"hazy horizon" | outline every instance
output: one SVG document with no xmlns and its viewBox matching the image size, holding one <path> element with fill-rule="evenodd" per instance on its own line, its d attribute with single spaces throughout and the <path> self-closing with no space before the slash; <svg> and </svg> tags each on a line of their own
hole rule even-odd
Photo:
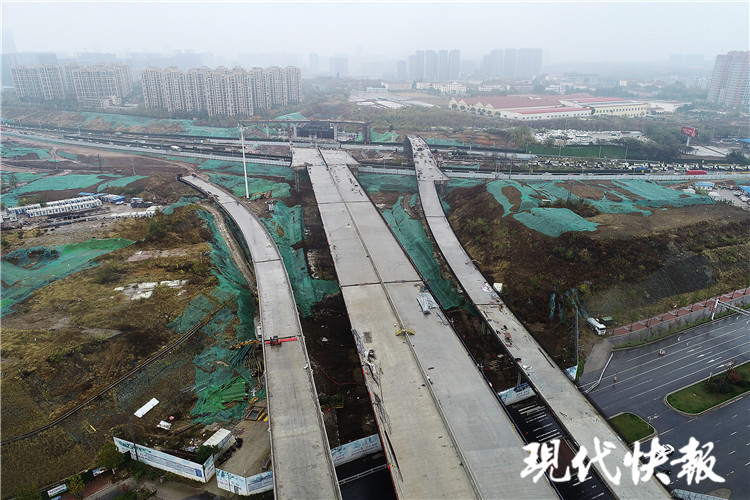
<svg viewBox="0 0 750 500">
<path fill-rule="evenodd" d="M 133 53 L 209 52 L 223 60 L 239 60 L 241 54 L 272 53 L 375 56 L 403 60 L 416 50 L 460 49 L 462 59 L 478 59 L 494 49 L 534 47 L 543 49 L 545 64 L 559 65 L 566 62 L 665 64 L 671 54 L 696 54 L 711 62 L 716 55 L 734 50 L 750 50 L 750 2 L 600 2 L 382 3 L 279 2 L 275 3 L 87 2 L 2 2 L 2 29 L 11 31 L 17 52 L 52 52 L 69 56 L 84 52 L 114 53 L 120 57 Z"/>
</svg>

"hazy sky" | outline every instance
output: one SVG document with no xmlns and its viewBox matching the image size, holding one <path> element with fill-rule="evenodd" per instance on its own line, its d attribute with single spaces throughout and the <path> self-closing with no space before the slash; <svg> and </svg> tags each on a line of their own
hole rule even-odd
<svg viewBox="0 0 750 500">
<path fill-rule="evenodd" d="M 368 55 L 382 54 L 403 60 L 416 49 L 461 49 L 463 59 L 477 58 L 497 47 L 542 47 L 547 62 L 589 61 L 630 62 L 665 62 L 671 53 L 704 54 L 707 60 L 731 50 L 750 50 L 750 3 L 745 0 L 734 2 L 498 2 L 476 3 L 433 2 L 410 3 L 328 2 L 210 2 L 18 2 L 2 0 L 2 28 L 11 30 L 17 51 L 43 51 L 73 54 L 84 51 L 113 52 L 123 56 L 131 52 L 165 52 L 182 51 L 209 52 L 232 59 L 241 53 L 313 52 L 324 55 L 362 53 Z"/>
</svg>

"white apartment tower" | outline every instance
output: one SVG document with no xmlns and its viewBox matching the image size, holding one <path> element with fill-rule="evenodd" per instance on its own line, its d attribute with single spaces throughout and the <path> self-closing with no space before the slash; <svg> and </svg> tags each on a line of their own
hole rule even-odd
<svg viewBox="0 0 750 500">
<path fill-rule="evenodd" d="M 302 101 L 300 68 L 292 67 L 283 68 L 273 67 L 267 69 L 257 68 L 247 71 L 239 67 L 229 69 L 222 67 L 214 69 L 203 67 L 185 73 L 176 68 L 147 68 L 141 76 L 146 108 L 161 108 L 170 111 L 206 111 L 209 116 L 220 115 L 252 115 L 255 109 L 269 109 L 275 106 Z"/>
<path fill-rule="evenodd" d="M 24 66 L 16 66 L 11 68 L 11 74 L 16 92 L 17 96 L 22 99 L 30 99 L 53 100 L 66 98 L 65 85 L 62 69 L 58 66 L 48 65 L 30 67 Z"/>
</svg>

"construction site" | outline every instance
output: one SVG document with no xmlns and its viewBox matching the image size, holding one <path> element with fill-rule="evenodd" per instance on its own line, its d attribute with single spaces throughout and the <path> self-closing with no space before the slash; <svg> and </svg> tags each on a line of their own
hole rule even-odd
<svg viewBox="0 0 750 500">
<path fill-rule="evenodd" d="M 310 177 L 284 166 L 177 157 L 136 155 L 71 145 L 54 145 L 30 138 L 3 138 L 3 208 L 25 207 L 2 233 L 2 466 L 3 499 L 28 482 L 43 490 L 93 466 L 96 451 L 115 437 L 190 460 L 215 432 L 227 428 L 239 445 L 217 457 L 216 467 L 246 477 L 271 470 L 270 418 L 265 391 L 256 277 L 249 250 L 232 220 L 207 197 L 177 180 L 178 175 L 200 174 L 237 196 L 260 219 L 280 251 L 293 290 L 330 450 L 378 434 L 378 427 Z M 502 298 L 562 369 L 575 365 L 570 294 L 592 316 L 611 316 L 620 325 L 674 306 L 745 286 L 750 272 L 750 212 L 683 190 L 689 183 L 642 180 L 536 180 L 452 178 L 440 199 L 458 239 L 489 283 L 502 283 Z M 485 332 L 476 309 L 456 283 L 427 226 L 418 198 L 416 176 L 362 171 L 356 176 L 496 393 L 518 385 L 519 363 L 505 355 L 499 339 Z M 52 213 L 28 213 L 83 194 L 95 205 L 79 209 L 108 208 L 61 224 Z M 582 329 L 580 350 L 584 357 L 601 338 Z M 147 217 L 113 217 L 117 213 L 147 210 L 140 203 L 162 207 Z M 124 206 L 100 201 L 100 192 L 136 201 Z M 159 402 L 140 417 L 132 414 L 154 398 Z"/>
</svg>

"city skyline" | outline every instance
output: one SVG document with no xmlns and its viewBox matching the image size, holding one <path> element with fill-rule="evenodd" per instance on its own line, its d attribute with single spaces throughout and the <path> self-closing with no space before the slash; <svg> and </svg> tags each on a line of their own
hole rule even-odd
<svg viewBox="0 0 750 500">
<path fill-rule="evenodd" d="M 651 3 L 627 2 L 567 3 L 562 2 L 422 3 L 328 3 L 316 2 L 246 3 L 34 2 L 5 1 L 2 5 L 2 29 L 11 31 L 16 52 L 54 52 L 66 57 L 85 52 L 107 52 L 123 57 L 133 53 L 212 53 L 220 60 L 241 62 L 244 55 L 256 53 L 319 54 L 323 56 L 374 56 L 403 60 L 417 50 L 460 50 L 462 59 L 479 59 L 494 49 L 536 47 L 543 49 L 545 64 L 575 62 L 598 63 L 666 63 L 673 54 L 702 54 L 709 64 L 717 54 L 748 49 L 750 8 L 747 2 L 673 2 Z M 721 38 L 706 27 L 722 25 Z"/>
</svg>

